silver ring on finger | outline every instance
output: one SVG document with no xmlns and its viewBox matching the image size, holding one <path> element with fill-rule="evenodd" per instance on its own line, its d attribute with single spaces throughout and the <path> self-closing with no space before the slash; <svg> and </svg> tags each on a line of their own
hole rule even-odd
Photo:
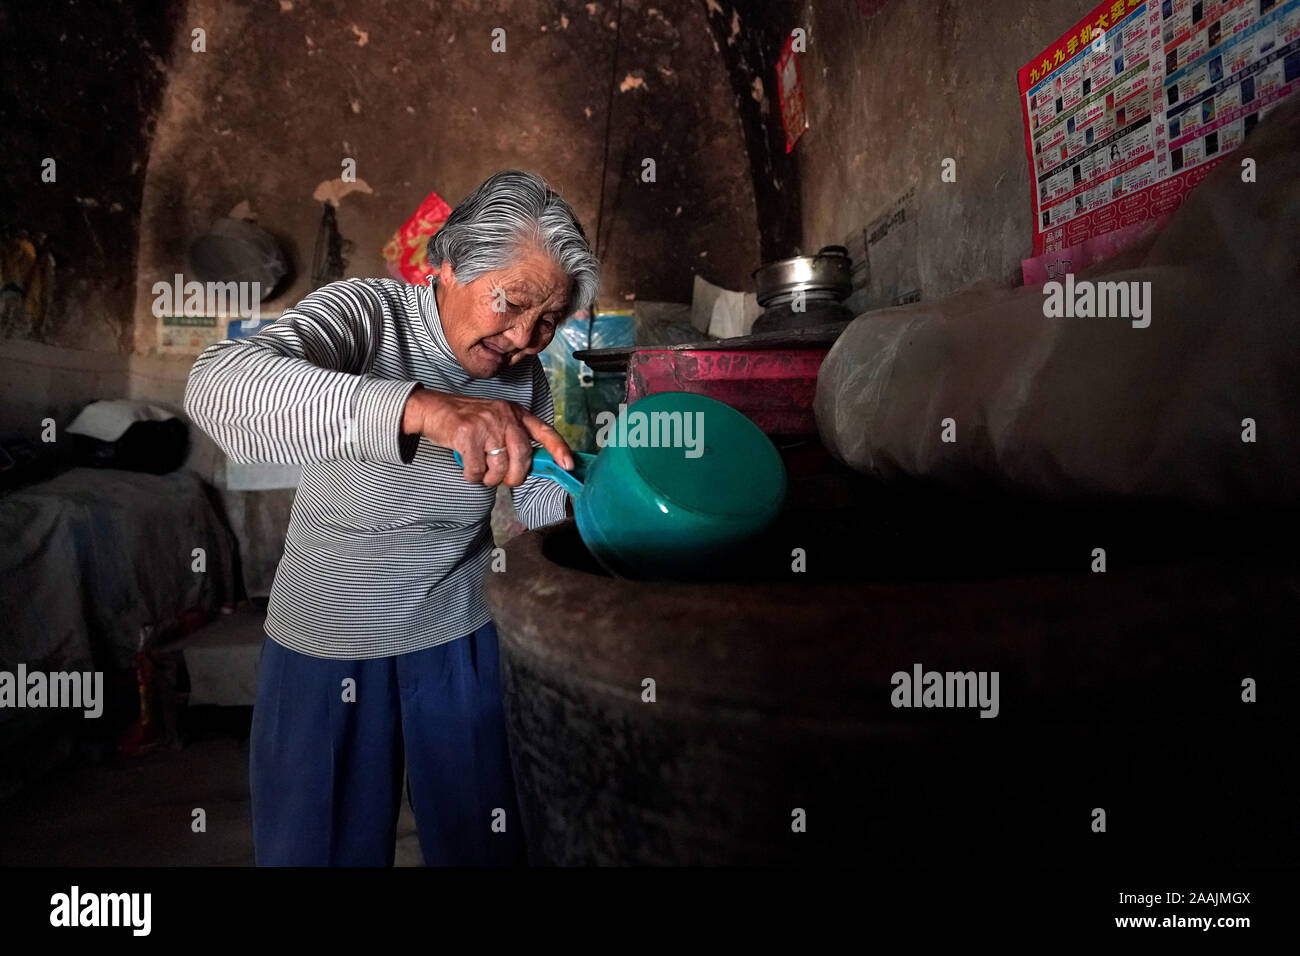
<svg viewBox="0 0 1300 956">
<path fill-rule="evenodd" d="M 507 447 L 500 447 L 502 448 L 491 449 L 486 451 L 486 455 L 498 455 L 503 453 L 507 451 Z"/>
</svg>

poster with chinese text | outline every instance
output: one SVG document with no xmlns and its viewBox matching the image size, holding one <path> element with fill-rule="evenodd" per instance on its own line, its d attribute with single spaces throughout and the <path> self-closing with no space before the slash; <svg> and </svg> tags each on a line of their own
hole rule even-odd
<svg viewBox="0 0 1300 956">
<path fill-rule="evenodd" d="M 1172 211 L 1224 156 L 1237 148 L 1263 115 L 1300 84 L 1300 0 L 1114 0 L 1102 5 L 1018 73 L 1032 191 L 1034 255 L 1079 245 L 1104 234 L 1134 226 Z"/>
</svg>

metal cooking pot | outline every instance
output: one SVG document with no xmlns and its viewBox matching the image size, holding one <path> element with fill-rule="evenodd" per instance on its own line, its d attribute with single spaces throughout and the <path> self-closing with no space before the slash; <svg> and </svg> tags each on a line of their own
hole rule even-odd
<svg viewBox="0 0 1300 956">
<path fill-rule="evenodd" d="M 780 513 L 786 490 L 785 470 L 778 451 L 765 434 L 744 415 L 722 402 L 694 393 L 668 392 L 653 394 L 622 408 L 599 455 L 575 454 L 575 469 L 566 473 L 543 448 L 534 452 L 532 472 L 557 482 L 573 496 L 575 517 L 584 545 L 606 570 L 618 577 L 660 580 L 707 577 L 727 569 L 726 558 L 767 530 Z M 684 440 L 655 448 L 641 441 L 665 432 Z M 684 443 L 689 418 L 691 443 Z"/>
<path fill-rule="evenodd" d="M 756 297 L 760 305 L 768 307 L 790 301 L 796 293 L 803 292 L 809 299 L 831 299 L 837 302 L 846 298 L 852 293 L 851 261 L 846 248 L 841 246 L 825 246 L 814 255 L 793 257 L 763 264 L 753 272 Z"/>
</svg>

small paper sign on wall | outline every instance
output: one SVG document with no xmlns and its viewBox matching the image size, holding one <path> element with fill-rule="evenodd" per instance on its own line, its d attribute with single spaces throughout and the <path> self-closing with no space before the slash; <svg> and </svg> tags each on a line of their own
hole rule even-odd
<svg viewBox="0 0 1300 956">
<path fill-rule="evenodd" d="M 803 88 L 798 66 L 798 59 L 794 48 L 795 36 L 794 31 L 787 37 L 781 55 L 776 66 L 779 100 L 786 143 L 786 152 L 790 153 L 808 126 Z"/>
</svg>

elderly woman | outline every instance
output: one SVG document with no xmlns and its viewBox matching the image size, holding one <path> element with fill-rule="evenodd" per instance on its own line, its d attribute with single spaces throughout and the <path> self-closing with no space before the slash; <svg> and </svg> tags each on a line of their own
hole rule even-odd
<svg viewBox="0 0 1300 956">
<path fill-rule="evenodd" d="M 535 175 L 509 170 L 490 177 L 458 206 L 429 244 L 430 286 L 411 286 L 387 279 L 350 279 L 321 287 L 253 338 L 216 344 L 199 356 L 189 377 L 185 409 L 234 461 L 304 464 L 269 605 L 252 731 L 250 764 L 256 861 L 272 865 L 392 865 L 404 764 L 426 864 L 508 864 L 524 858 L 500 699 L 496 634 L 480 589 L 492 551 L 490 517 L 497 486 L 504 482 L 524 523 L 534 527 L 564 518 L 568 501 L 557 485 L 529 474 L 534 442 L 545 446 L 566 469 L 574 465 L 570 451 L 553 427 L 552 400 L 538 356 L 567 316 L 593 303 L 600 269 L 570 206 Z"/>
</svg>

